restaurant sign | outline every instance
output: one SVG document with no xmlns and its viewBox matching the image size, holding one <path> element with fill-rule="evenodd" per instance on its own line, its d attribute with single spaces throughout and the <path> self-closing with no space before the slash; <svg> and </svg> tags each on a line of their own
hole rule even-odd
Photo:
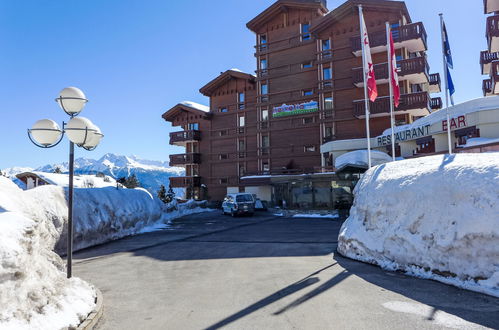
<svg viewBox="0 0 499 330">
<path fill-rule="evenodd" d="M 415 128 L 397 131 L 394 135 L 396 143 L 417 139 L 424 136 L 430 135 L 430 125 L 426 125 Z M 377 140 L 378 146 L 383 146 L 388 145 L 392 143 L 391 134 L 389 134 L 382 136 L 378 137 Z"/>
<path fill-rule="evenodd" d="M 273 108 L 273 117 L 283 117 L 287 116 L 304 114 L 318 111 L 319 107 L 317 101 L 310 101 L 310 102 L 292 105 L 288 105 L 284 104 L 280 106 Z"/>
</svg>

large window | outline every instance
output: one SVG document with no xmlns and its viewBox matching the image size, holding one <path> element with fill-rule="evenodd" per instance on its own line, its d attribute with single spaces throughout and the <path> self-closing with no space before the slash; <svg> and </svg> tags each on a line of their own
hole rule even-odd
<svg viewBox="0 0 499 330">
<path fill-rule="evenodd" d="M 306 23 L 307 24 L 301 24 L 301 37 L 303 41 L 312 39 L 311 38 L 311 36 L 309 32 L 310 24 Z"/>
<path fill-rule="evenodd" d="M 189 123 L 188 125 L 188 129 L 191 130 L 199 130 L 199 123 Z"/>
</svg>

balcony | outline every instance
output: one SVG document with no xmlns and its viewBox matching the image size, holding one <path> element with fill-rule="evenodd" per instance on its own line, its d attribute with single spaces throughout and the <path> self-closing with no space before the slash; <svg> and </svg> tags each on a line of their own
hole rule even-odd
<svg viewBox="0 0 499 330">
<path fill-rule="evenodd" d="M 480 54 L 480 62 L 482 70 L 482 74 L 484 75 L 488 75 L 490 74 L 490 70 L 491 64 L 493 61 L 499 60 L 499 52 L 495 52 L 491 53 L 487 51 L 482 51 Z"/>
<path fill-rule="evenodd" d="M 491 63 L 490 81 L 491 79 L 490 88 L 490 92 L 492 95 L 499 94 L 499 61 L 495 61 Z"/>
<path fill-rule="evenodd" d="M 200 162 L 201 157 L 199 153 L 188 153 L 184 154 L 179 154 L 169 155 L 170 159 L 169 164 L 171 166 L 182 166 L 194 164 L 199 164 Z"/>
<path fill-rule="evenodd" d="M 414 84 L 426 83 L 429 82 L 429 73 L 428 75 L 429 66 L 425 57 L 419 57 L 398 61 L 398 73 L 400 81 L 407 80 Z M 389 75 L 389 67 L 388 63 L 383 63 L 374 65 L 375 76 L 377 84 L 383 84 L 388 83 Z M 353 83 L 358 87 L 364 87 L 363 76 L 363 71 L 362 67 L 352 69 Z"/>
<path fill-rule="evenodd" d="M 170 182 L 170 187 L 175 188 L 197 187 L 201 187 L 201 177 L 197 176 L 194 176 L 190 177 L 171 177 L 169 178 Z"/>
<path fill-rule="evenodd" d="M 394 108 L 395 114 L 405 114 L 409 113 L 415 116 L 424 116 L 428 114 L 431 106 L 430 98 L 428 92 L 420 92 L 401 95 L 399 107 L 398 108 Z M 370 111 L 371 117 L 380 117 L 390 115 L 390 100 L 388 96 L 384 97 L 379 97 L 374 103 L 370 101 Z M 353 113 L 356 118 L 365 118 L 365 109 L 364 100 L 357 100 L 353 102 Z"/>
<path fill-rule="evenodd" d="M 170 133 L 170 144 L 173 145 L 186 146 L 184 145 L 188 142 L 193 142 L 198 141 L 201 139 L 201 135 L 200 131 L 196 130 L 184 130 L 186 131 L 182 131 Z"/>
<path fill-rule="evenodd" d="M 494 12 L 498 12 L 499 10 L 499 0 L 483 0 L 484 6 L 484 12 L 485 14 L 489 14 Z"/>
<path fill-rule="evenodd" d="M 442 100 L 440 97 L 435 97 L 437 98 L 431 98 L 430 101 L 430 106 L 431 110 L 437 110 L 441 109 L 443 105 Z"/>
<path fill-rule="evenodd" d="M 434 73 L 429 75 L 429 92 L 432 93 L 437 93 L 441 92 L 441 83 L 440 74 L 438 73 Z"/>
<path fill-rule="evenodd" d="M 392 30 L 395 48 L 398 49 L 405 47 L 409 52 L 426 51 L 427 49 L 427 35 L 424 26 L 420 21 L 419 23 L 408 24 Z M 371 50 L 371 53 L 379 53 L 387 50 L 387 44 L 386 31 L 384 30 L 369 34 L 369 38 Z M 355 56 L 361 56 L 362 51 L 361 48 L 361 36 L 350 38 L 352 51 Z"/>
<path fill-rule="evenodd" d="M 485 79 L 486 80 L 483 80 L 482 87 L 483 95 L 486 96 L 484 97 L 493 95 L 492 90 L 492 80 L 490 79 Z"/>
<path fill-rule="evenodd" d="M 495 15 L 487 18 L 486 36 L 488 43 L 488 51 L 491 53 L 498 52 L 499 50 L 499 15 Z"/>
</svg>

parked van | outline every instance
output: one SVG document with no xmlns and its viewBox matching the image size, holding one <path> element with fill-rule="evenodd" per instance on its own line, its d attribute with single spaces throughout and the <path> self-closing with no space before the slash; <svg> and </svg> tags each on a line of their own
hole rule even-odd
<svg viewBox="0 0 499 330">
<path fill-rule="evenodd" d="M 228 194 L 225 198 L 222 204 L 223 214 L 229 214 L 234 217 L 238 215 L 244 214 L 253 215 L 255 211 L 255 200 L 251 194 L 247 193 L 236 193 L 232 194 Z"/>
</svg>

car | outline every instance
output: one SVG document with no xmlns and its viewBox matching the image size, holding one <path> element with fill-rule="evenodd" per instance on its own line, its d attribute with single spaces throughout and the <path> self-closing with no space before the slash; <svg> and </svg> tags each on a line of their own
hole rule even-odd
<svg viewBox="0 0 499 330">
<path fill-rule="evenodd" d="M 234 217 L 238 215 L 246 214 L 253 215 L 255 211 L 255 202 L 254 198 L 252 194 L 246 193 L 235 193 L 233 194 L 228 194 L 224 199 L 222 206 L 223 214 L 229 214 Z"/>
</svg>

